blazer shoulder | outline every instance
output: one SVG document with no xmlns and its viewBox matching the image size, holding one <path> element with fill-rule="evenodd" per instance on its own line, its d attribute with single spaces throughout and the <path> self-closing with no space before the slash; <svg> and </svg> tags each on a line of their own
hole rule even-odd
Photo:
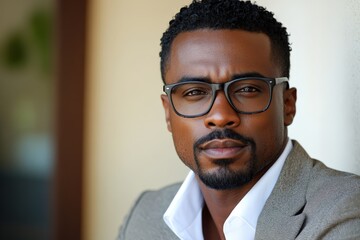
<svg viewBox="0 0 360 240">
<path fill-rule="evenodd" d="M 313 160 L 313 167 L 310 175 L 307 194 L 308 198 L 312 196 L 320 196 L 318 195 L 326 196 L 332 199 L 339 199 L 349 197 L 360 194 L 360 176 L 352 173 L 344 172 L 330 168 L 321 162 L 317 160 Z M 356 203 L 360 204 L 360 200 Z M 325 203 L 327 201 L 324 199 Z"/>
<path fill-rule="evenodd" d="M 360 176 L 350 173 L 340 171 L 329 168 L 319 161 L 313 159 L 313 167 L 311 172 L 306 195 L 306 201 L 307 203 L 304 209 L 304 213 L 306 213 L 307 225 L 311 229 L 317 229 L 311 237 L 314 239 L 360 239 Z M 306 226 L 303 231 L 306 232 Z"/>
<path fill-rule="evenodd" d="M 140 240 L 143 239 L 178 239 L 174 233 L 170 230 L 163 220 L 163 215 L 167 209 L 178 190 L 181 184 L 180 183 L 176 183 L 157 190 L 147 191 L 143 192 L 136 201 L 120 229 L 119 240 L 134 239 Z"/>
</svg>

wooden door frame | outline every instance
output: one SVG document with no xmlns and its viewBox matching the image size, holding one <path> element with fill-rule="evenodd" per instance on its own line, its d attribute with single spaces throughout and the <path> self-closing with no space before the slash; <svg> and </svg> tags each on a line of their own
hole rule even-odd
<svg viewBox="0 0 360 240">
<path fill-rule="evenodd" d="M 55 144 L 56 148 L 54 172 L 53 215 L 52 231 L 53 239 L 58 240 L 78 240 L 82 239 L 82 218 L 83 182 L 84 142 L 84 120 L 85 98 L 86 27 L 87 9 L 87 0 L 57 0 L 56 5 L 56 71 L 56 142 Z"/>
</svg>

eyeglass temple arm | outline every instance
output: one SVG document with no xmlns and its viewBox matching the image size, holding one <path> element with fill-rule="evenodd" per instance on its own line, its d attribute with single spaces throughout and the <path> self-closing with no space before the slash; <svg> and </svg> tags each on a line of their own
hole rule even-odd
<svg viewBox="0 0 360 240">
<path fill-rule="evenodd" d="M 288 82 L 290 80 L 286 77 L 282 77 L 278 78 L 275 78 L 275 83 L 276 85 L 284 82 Z"/>
</svg>

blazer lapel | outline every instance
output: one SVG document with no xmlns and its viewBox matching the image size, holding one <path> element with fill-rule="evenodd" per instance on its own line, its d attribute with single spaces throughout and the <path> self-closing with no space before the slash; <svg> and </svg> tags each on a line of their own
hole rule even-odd
<svg viewBox="0 0 360 240">
<path fill-rule="evenodd" d="M 296 238 L 300 231 L 305 219 L 305 214 L 302 213 L 294 216 L 290 216 L 279 214 L 273 218 L 266 220 L 268 221 L 266 225 L 269 225 L 265 228 L 263 227 L 257 227 L 255 239 L 259 240 L 280 239 L 284 239 L 288 240 Z"/>
<path fill-rule="evenodd" d="M 259 217 L 257 225 L 255 239 L 295 239 L 301 230 L 301 228 L 305 220 L 305 214 L 302 212 L 306 203 L 306 194 L 312 163 L 310 158 L 302 147 L 295 141 L 293 141 L 293 148 L 286 160 L 277 182 L 262 211 Z"/>
</svg>

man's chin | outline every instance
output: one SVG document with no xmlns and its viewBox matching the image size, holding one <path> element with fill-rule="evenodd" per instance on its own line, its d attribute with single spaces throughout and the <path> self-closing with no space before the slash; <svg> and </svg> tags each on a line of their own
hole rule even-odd
<svg viewBox="0 0 360 240">
<path fill-rule="evenodd" d="M 252 180 L 253 179 L 253 175 L 252 171 L 245 171 L 247 172 L 242 171 L 237 172 L 230 170 L 226 167 L 222 167 L 214 171 L 211 171 L 205 172 L 202 170 L 198 171 L 198 175 L 200 179 L 207 187 L 218 190 L 226 190 L 235 189 L 241 187 Z"/>
</svg>

